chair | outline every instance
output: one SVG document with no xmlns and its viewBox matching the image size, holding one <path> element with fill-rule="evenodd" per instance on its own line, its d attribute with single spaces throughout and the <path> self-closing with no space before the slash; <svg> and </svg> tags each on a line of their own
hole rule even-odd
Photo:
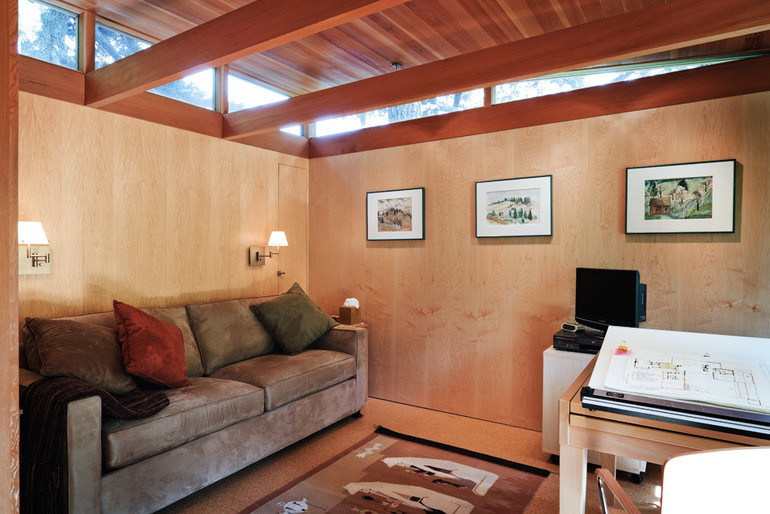
<svg viewBox="0 0 770 514">
<path fill-rule="evenodd" d="M 744 448 L 706 451 L 685 454 L 669 458 L 663 466 L 663 479 L 660 509 L 638 508 L 607 469 L 596 469 L 596 474 L 603 514 L 623 512 L 634 514 L 649 512 L 658 512 L 662 514 L 707 513 L 751 513 L 770 512 L 770 447 L 748 447 Z M 616 501 L 607 503 L 613 496 Z"/>
</svg>

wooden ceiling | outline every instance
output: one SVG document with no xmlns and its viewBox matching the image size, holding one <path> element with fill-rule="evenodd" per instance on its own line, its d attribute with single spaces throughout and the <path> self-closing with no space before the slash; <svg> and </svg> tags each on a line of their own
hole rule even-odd
<svg viewBox="0 0 770 514">
<path fill-rule="evenodd" d="M 254 78 L 268 87 L 295 96 L 392 72 L 391 62 L 399 62 L 408 68 L 515 41 L 627 12 L 666 3 L 662 0 L 412 0 L 406 3 L 237 61 L 230 65 L 231 69 Z M 158 40 L 166 39 L 252 2 L 245 0 L 67 0 L 74 7 L 95 12 L 97 16 Z M 770 32 L 762 32 L 639 58 L 633 60 L 659 60 L 770 49 Z"/>
</svg>

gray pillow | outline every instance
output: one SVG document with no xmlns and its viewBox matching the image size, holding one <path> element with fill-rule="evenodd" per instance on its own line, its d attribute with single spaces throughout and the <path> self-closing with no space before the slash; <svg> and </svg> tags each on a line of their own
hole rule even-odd
<svg viewBox="0 0 770 514">
<path fill-rule="evenodd" d="M 58 320 L 42 318 L 26 318 L 26 324 L 32 334 L 40 361 L 40 374 L 46 376 L 62 376 L 73 377 L 102 388 L 113 394 L 126 394 L 136 389 L 136 384 L 123 366 L 121 350 L 116 330 L 97 325 L 69 320 Z"/>
<path fill-rule="evenodd" d="M 338 324 L 309 298 L 296 282 L 288 291 L 273 300 L 254 305 L 251 307 L 285 353 L 292 355 L 300 353 L 316 340 Z"/>
<path fill-rule="evenodd" d="M 205 374 L 209 375 L 221 367 L 250 358 L 273 352 L 276 346 L 272 338 L 242 299 L 202 304 L 189 304 L 187 309 L 202 358 Z"/>
</svg>

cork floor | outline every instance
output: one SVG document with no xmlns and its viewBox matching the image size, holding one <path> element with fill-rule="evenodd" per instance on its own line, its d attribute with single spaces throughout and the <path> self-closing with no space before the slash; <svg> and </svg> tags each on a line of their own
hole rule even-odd
<svg viewBox="0 0 770 514">
<path fill-rule="evenodd" d="M 396 431 L 546 469 L 553 472 L 544 482 L 527 508 L 526 513 L 558 513 L 559 467 L 551 463 L 548 454 L 542 453 L 540 432 L 429 410 L 382 400 L 370 398 L 361 418 L 356 419 L 348 418 L 180 501 L 160 511 L 165 514 L 178 513 L 237 513 L 259 499 L 309 471 L 368 436 L 380 425 Z M 644 482 L 638 485 L 631 483 L 624 473 L 619 473 L 619 482 L 638 505 L 659 502 L 661 474 L 660 466 L 648 464 Z M 600 513 L 598 495 L 593 475 L 588 476 L 586 514 Z"/>
</svg>

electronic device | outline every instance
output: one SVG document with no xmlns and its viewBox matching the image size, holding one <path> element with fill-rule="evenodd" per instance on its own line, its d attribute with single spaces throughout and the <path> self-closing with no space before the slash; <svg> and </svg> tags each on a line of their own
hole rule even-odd
<svg viewBox="0 0 770 514">
<path fill-rule="evenodd" d="M 562 330 L 570 332 L 575 332 L 584 331 L 586 327 L 577 323 L 567 322 L 566 322 L 562 324 Z"/>
<path fill-rule="evenodd" d="M 640 322 L 646 321 L 646 285 L 640 283 L 640 276 L 638 270 L 627 270 L 584 268 L 576 268 L 576 279 L 575 320 L 579 323 L 591 328 L 604 332 L 610 325 L 632 327 L 638 327 Z"/>
<path fill-rule="evenodd" d="M 573 332 L 565 330 L 561 330 L 553 335 L 553 348 L 557 350 L 594 354 L 599 352 L 603 342 L 603 335 L 592 335 L 581 332 Z"/>
</svg>

